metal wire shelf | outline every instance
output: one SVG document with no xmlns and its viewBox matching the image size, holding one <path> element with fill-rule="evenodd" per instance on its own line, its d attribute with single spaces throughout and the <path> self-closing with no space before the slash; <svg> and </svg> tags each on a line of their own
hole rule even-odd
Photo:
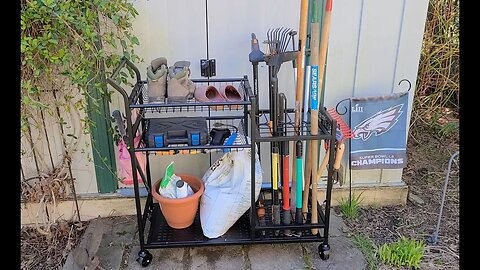
<svg viewBox="0 0 480 270">
<path fill-rule="evenodd" d="M 197 112 L 208 112 L 213 113 L 217 112 L 242 111 L 245 109 L 244 105 L 251 105 L 250 97 L 254 96 L 246 78 L 231 78 L 227 79 L 212 79 L 208 80 L 202 79 L 192 79 L 196 87 L 207 85 L 211 85 L 219 89 L 223 86 L 228 85 L 233 85 L 243 96 L 243 100 L 232 102 L 228 101 L 222 102 L 201 102 L 196 100 L 195 98 L 189 99 L 184 102 L 169 102 L 168 97 L 167 96 L 164 102 L 149 102 L 148 99 L 147 81 L 142 81 L 135 86 L 130 96 L 130 108 L 141 108 L 147 113 L 160 113 Z"/>
<path fill-rule="evenodd" d="M 259 115 L 257 119 L 258 123 L 257 127 L 257 135 L 261 141 L 263 139 L 267 140 L 270 138 L 275 138 L 280 139 L 286 141 L 290 140 L 294 137 L 298 137 L 301 139 L 313 139 L 314 135 L 311 134 L 311 121 L 302 121 L 299 129 L 298 134 L 294 122 L 294 109 L 288 109 L 285 118 L 286 120 L 282 122 L 280 120 L 278 123 L 277 132 L 278 136 L 273 136 L 272 128 L 270 122 L 270 115 L 268 110 L 260 110 Z M 326 115 L 328 113 L 324 110 L 319 110 L 319 128 L 318 135 L 314 136 L 330 136 L 331 132 L 331 127 L 332 125 Z"/>
<path fill-rule="evenodd" d="M 233 145 L 211 145 L 210 133 L 209 135 L 209 139 L 207 144 L 195 146 L 189 146 L 186 144 L 170 144 L 166 147 L 149 147 L 144 145 L 139 145 L 135 148 L 134 152 L 148 152 L 148 154 L 157 155 L 166 155 L 189 154 L 205 154 L 219 152 L 239 151 L 244 148 L 248 148 L 251 146 L 248 142 L 249 140 L 245 131 L 246 128 L 243 113 L 239 115 L 227 116 L 217 116 L 205 117 L 207 121 L 208 130 L 212 130 L 212 128 L 221 128 L 228 129 L 231 134 L 237 133 L 237 138 Z M 145 121 L 145 126 L 142 131 L 144 135 L 143 141 L 147 141 L 145 135 L 151 118 L 143 118 Z"/>
</svg>

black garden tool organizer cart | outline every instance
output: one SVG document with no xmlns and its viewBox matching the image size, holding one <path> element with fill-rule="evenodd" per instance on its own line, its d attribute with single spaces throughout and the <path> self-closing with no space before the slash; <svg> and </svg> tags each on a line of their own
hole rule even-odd
<svg viewBox="0 0 480 270">
<path fill-rule="evenodd" d="M 272 136 L 269 131 L 269 110 L 259 110 L 257 90 L 252 91 L 247 77 L 219 79 L 191 79 L 196 85 L 207 84 L 219 87 L 223 84 L 237 83 L 244 92 L 244 100 L 237 102 L 210 102 L 206 103 L 189 101 L 185 103 L 144 103 L 146 84 L 141 78 L 138 68 L 124 57 L 107 82 L 122 95 L 125 107 L 126 125 L 126 135 L 124 139 L 131 157 L 136 213 L 138 223 L 140 250 L 137 261 L 143 266 L 149 265 L 152 260 L 152 256 L 148 249 L 162 248 L 218 245 L 320 242 L 319 253 L 322 259 L 328 259 L 329 251 L 328 236 L 333 165 L 329 163 L 326 196 L 326 200 L 318 206 L 319 222 L 312 225 L 308 214 L 304 224 L 279 225 L 272 222 L 271 210 L 272 200 L 264 199 L 265 213 L 265 223 L 259 224 L 255 194 L 255 181 L 251 180 L 251 206 L 223 236 L 213 239 L 205 237 L 201 228 L 199 210 L 192 225 L 184 229 L 174 229 L 169 227 L 161 211 L 158 203 L 153 200 L 151 189 L 153 185 L 150 170 L 150 156 L 161 153 L 202 154 L 212 162 L 212 155 L 227 148 L 232 151 L 249 147 L 254 154 L 260 142 L 280 142 L 316 140 L 335 143 L 336 122 L 323 108 L 319 109 L 319 134 L 314 136 L 309 133 L 310 123 L 303 122 L 299 131 L 295 131 L 292 119 L 293 109 L 286 109 L 286 119 L 278 125 L 285 126 L 285 132 L 280 136 Z M 250 143 L 231 145 L 169 145 L 165 147 L 155 147 L 135 145 L 133 139 L 138 130 L 145 131 L 149 124 L 151 114 L 162 117 L 176 117 L 180 113 L 188 113 L 205 116 L 209 130 L 217 123 L 234 131 L 235 125 L 243 131 L 238 136 L 250 136 Z M 123 68 L 128 68 L 136 74 L 136 82 L 129 94 L 115 79 Z M 136 159 L 135 152 L 147 152 L 147 158 L 145 174 L 141 170 Z M 140 177 L 148 193 L 143 208 L 140 198 Z M 286 229 L 301 231 L 301 236 L 288 236 L 281 233 Z M 255 159 L 251 158 L 251 175 L 253 180 L 255 175 Z M 137 109 L 139 115 L 132 123 L 132 112 Z M 320 228 L 318 235 L 312 235 L 310 231 L 313 228 Z M 334 160 L 334 150 L 329 150 L 330 160 Z M 261 193 L 268 195 L 269 189 L 262 188 Z M 223 105 L 223 110 L 213 109 Z M 274 235 L 277 230 L 282 232 L 278 235 Z"/>
</svg>

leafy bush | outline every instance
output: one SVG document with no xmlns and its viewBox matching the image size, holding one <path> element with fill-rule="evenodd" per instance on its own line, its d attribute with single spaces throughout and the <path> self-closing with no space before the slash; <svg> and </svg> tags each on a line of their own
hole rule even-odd
<svg viewBox="0 0 480 270">
<path fill-rule="evenodd" d="M 420 261 L 423 259 L 425 243 L 421 241 L 414 240 L 410 240 L 402 236 L 398 241 L 388 244 L 386 243 L 379 247 L 377 253 L 380 259 L 384 262 L 391 265 L 399 267 L 404 266 L 412 267 L 416 269 L 420 268 Z"/>
<path fill-rule="evenodd" d="M 105 78 L 109 73 L 105 70 L 116 66 L 123 55 L 136 63 L 141 60 L 132 49 L 140 42 L 132 33 L 132 21 L 138 14 L 130 0 L 99 0 L 77 1 L 49 0 L 21 0 L 20 28 L 21 32 L 20 48 L 21 72 L 21 82 L 20 95 L 22 158 L 34 160 L 38 175 L 22 180 L 22 200 L 35 200 L 54 193 L 45 188 L 58 189 L 65 193 L 65 184 L 69 178 L 73 182 L 72 176 L 65 176 L 70 167 L 71 153 L 80 150 L 85 153 L 79 144 L 80 137 L 95 130 L 97 123 L 91 119 L 103 117 L 110 121 L 110 117 L 101 110 L 102 106 L 106 107 L 113 92 L 106 87 Z M 116 174 L 106 161 L 107 157 L 100 157 L 100 167 Z M 62 149 L 60 158 L 51 152 L 49 148 Z M 49 128 L 47 136 L 47 123 L 53 123 L 60 128 Z M 127 81 L 127 74 L 120 74 L 119 78 L 122 82 Z M 50 155 L 43 154 L 46 145 Z M 85 139 L 85 148 L 92 148 L 89 144 Z M 94 155 L 98 152 L 98 148 L 93 148 Z M 54 157 L 62 161 L 54 162 Z"/>
</svg>

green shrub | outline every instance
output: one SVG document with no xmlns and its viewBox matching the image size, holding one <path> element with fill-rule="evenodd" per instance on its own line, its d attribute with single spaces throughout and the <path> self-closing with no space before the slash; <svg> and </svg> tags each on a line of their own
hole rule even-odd
<svg viewBox="0 0 480 270">
<path fill-rule="evenodd" d="M 340 200 L 339 205 L 341 214 L 345 217 L 349 219 L 353 219 L 357 218 L 359 213 L 358 212 L 362 199 L 360 198 L 362 194 L 362 193 L 358 195 L 353 194 L 351 198 L 351 200 L 343 198 Z"/>
<path fill-rule="evenodd" d="M 421 241 L 415 240 L 409 240 L 402 236 L 399 240 L 393 243 L 388 244 L 384 244 L 378 249 L 377 253 L 380 260 L 387 264 L 399 267 L 404 266 L 412 267 L 416 269 L 420 267 L 420 262 L 423 257 L 425 244 Z"/>
</svg>

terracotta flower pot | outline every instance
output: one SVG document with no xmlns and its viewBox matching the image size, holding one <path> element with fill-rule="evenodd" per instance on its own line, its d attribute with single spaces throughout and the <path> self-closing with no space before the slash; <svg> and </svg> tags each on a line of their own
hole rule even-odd
<svg viewBox="0 0 480 270">
<path fill-rule="evenodd" d="M 152 196 L 159 202 L 161 210 L 169 226 L 176 229 L 181 229 L 186 228 L 192 225 L 198 209 L 200 198 L 204 191 L 204 184 L 202 180 L 196 176 L 184 174 L 176 174 L 190 186 L 195 193 L 193 195 L 183 198 L 178 199 L 176 198 L 168 198 L 161 196 L 158 192 L 158 188 L 162 179 L 158 180 L 153 186 L 152 191 Z"/>
</svg>

